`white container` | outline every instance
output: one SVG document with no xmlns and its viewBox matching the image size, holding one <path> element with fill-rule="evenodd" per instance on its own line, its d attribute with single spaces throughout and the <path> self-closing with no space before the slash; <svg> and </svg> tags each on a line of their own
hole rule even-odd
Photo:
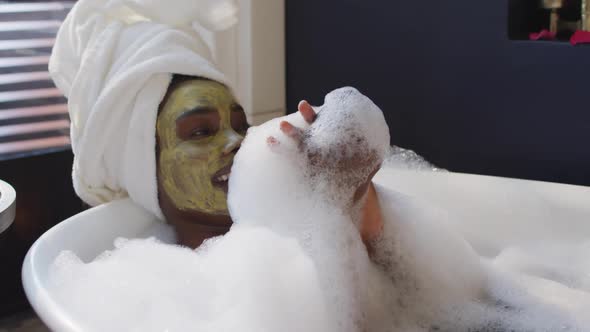
<svg viewBox="0 0 590 332">
<path fill-rule="evenodd" d="M 16 193 L 13 187 L 7 183 L 0 180 L 0 234 L 10 227 L 13 222 L 15 217 L 16 201 Z"/>
<path fill-rule="evenodd" d="M 506 246 L 537 243 L 547 240 L 581 241 L 590 239 L 590 188 L 549 183 L 454 173 L 435 173 L 384 169 L 377 174 L 376 182 L 404 193 L 418 197 L 447 210 L 456 217 L 453 226 L 460 230 L 482 255 L 493 256 Z M 39 238 L 29 251 L 23 265 L 23 284 L 29 301 L 42 320 L 54 331 L 84 331 L 83 324 L 56 303 L 47 288 L 48 267 L 61 250 L 72 250 L 84 261 L 90 261 L 101 252 L 112 248 L 113 240 L 118 237 L 146 237 L 157 222 L 146 212 L 127 200 L 122 200 L 91 209 L 70 218 L 54 227 Z"/>
</svg>

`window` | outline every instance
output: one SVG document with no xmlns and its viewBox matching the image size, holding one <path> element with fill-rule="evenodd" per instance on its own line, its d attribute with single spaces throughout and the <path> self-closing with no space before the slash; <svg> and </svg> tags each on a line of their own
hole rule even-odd
<svg viewBox="0 0 590 332">
<path fill-rule="evenodd" d="M 73 5 L 75 1 L 42 1 L 34 2 L 0 1 L 0 160 L 10 159 L 25 155 L 42 153 L 69 148 L 69 123 L 65 99 L 51 81 L 47 68 L 49 57 L 56 33 L 61 23 Z"/>
</svg>

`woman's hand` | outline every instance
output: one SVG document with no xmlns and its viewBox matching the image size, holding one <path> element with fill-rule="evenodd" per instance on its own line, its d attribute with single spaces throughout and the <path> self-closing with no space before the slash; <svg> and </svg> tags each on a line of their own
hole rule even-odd
<svg viewBox="0 0 590 332">
<path fill-rule="evenodd" d="M 361 225 L 359 231 L 363 240 L 370 254 L 371 252 L 370 243 L 377 238 L 381 233 L 383 226 L 382 216 L 376 192 L 371 180 L 375 172 L 371 176 L 367 181 L 366 185 L 361 186 L 359 194 L 360 197 L 366 197 L 362 211 L 362 216 Z M 280 124 L 281 131 L 287 136 L 295 140 L 300 145 L 304 144 L 303 130 L 294 126 L 289 121 L 282 121 Z M 306 122 L 311 125 L 315 120 L 317 116 L 311 105 L 306 101 L 301 101 L 298 106 L 298 110 Z M 268 141 L 269 145 L 277 144 L 276 140 L 272 137 L 268 137 Z M 353 167 L 348 163 L 344 162 L 342 165 Z M 309 157 L 313 159 L 314 156 Z"/>
<path fill-rule="evenodd" d="M 315 120 L 317 116 L 311 105 L 307 101 L 303 100 L 298 103 L 298 110 L 306 122 L 311 125 Z M 282 121 L 280 124 L 280 130 L 288 136 L 301 142 L 302 136 L 301 138 L 302 131 L 287 121 Z"/>
</svg>

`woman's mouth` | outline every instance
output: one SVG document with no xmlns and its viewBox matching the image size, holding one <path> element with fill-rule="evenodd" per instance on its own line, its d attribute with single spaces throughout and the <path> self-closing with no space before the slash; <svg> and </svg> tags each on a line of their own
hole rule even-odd
<svg viewBox="0 0 590 332">
<path fill-rule="evenodd" d="M 218 183 L 219 182 L 227 181 L 229 177 L 229 174 L 225 174 L 220 176 L 215 179 Z"/>
<path fill-rule="evenodd" d="M 218 187 L 224 191 L 226 194 L 228 191 L 228 182 L 231 172 L 232 163 L 222 168 L 213 175 L 211 179 L 212 184 L 216 187 Z"/>
</svg>

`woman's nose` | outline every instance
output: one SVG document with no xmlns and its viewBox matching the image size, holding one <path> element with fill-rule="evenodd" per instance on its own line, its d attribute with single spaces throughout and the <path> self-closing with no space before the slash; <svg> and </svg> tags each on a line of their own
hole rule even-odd
<svg viewBox="0 0 590 332">
<path fill-rule="evenodd" d="M 226 130 L 226 137 L 227 135 L 226 142 L 223 152 L 224 154 L 228 154 L 234 152 L 236 152 L 239 148 L 244 138 L 245 137 L 236 132 L 230 129 Z"/>
</svg>

